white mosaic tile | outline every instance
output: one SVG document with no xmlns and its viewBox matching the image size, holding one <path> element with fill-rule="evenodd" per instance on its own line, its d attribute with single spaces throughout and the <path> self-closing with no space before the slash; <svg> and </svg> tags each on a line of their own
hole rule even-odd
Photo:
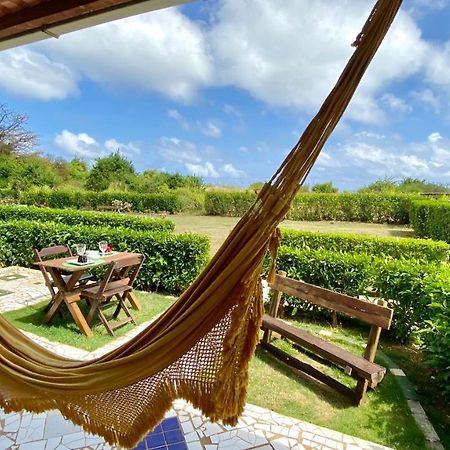
<svg viewBox="0 0 450 450">
<path fill-rule="evenodd" d="M 12 446 L 14 443 L 14 441 L 9 438 L 5 436 L 0 436 L 0 450 L 5 450 Z"/>
</svg>

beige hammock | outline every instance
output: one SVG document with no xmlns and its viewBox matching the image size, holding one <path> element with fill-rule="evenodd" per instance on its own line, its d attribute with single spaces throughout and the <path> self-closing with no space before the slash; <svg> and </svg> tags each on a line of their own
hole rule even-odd
<svg viewBox="0 0 450 450">
<path fill-rule="evenodd" d="M 59 357 L 34 343 L 0 316 L 0 406 L 7 412 L 25 409 L 34 413 L 57 408 L 65 416 L 88 431 L 102 436 L 110 443 L 130 448 L 161 420 L 175 398 L 185 398 L 211 419 L 234 425 L 244 408 L 248 378 L 248 364 L 257 343 L 262 314 L 261 288 L 259 279 L 262 263 L 268 248 L 275 254 L 276 242 L 274 231 L 287 212 L 291 202 L 311 168 L 325 142 L 341 117 L 372 58 L 383 39 L 401 4 L 401 0 L 379 0 L 354 44 L 357 48 L 334 88 L 289 155 L 260 193 L 257 201 L 239 222 L 219 251 L 199 277 L 171 308 L 140 334 L 118 349 L 95 360 L 82 362 Z"/>
</svg>

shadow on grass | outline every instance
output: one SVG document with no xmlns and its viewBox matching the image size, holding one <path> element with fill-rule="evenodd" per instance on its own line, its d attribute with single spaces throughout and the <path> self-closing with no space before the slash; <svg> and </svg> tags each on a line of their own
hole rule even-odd
<svg viewBox="0 0 450 450">
<path fill-rule="evenodd" d="M 415 233 L 414 230 L 410 229 L 406 230 L 399 230 L 391 229 L 388 231 L 389 235 L 396 237 L 410 238 L 414 238 L 415 237 Z"/>
<path fill-rule="evenodd" d="M 255 354 L 255 356 L 263 362 L 271 367 L 278 372 L 296 382 L 305 386 L 323 401 L 327 402 L 337 408 L 346 408 L 352 406 L 350 399 L 349 399 L 307 374 L 296 370 L 278 360 L 277 358 L 261 347 L 257 347 Z"/>
<path fill-rule="evenodd" d="M 329 428 L 367 440 L 377 442 L 398 449 L 421 450 L 425 448 L 424 436 L 412 417 L 404 397 L 393 376 L 388 374 L 380 385 L 374 390 L 369 390 L 366 397 L 366 401 L 359 407 L 354 406 L 348 398 L 311 377 L 284 364 L 262 348 L 257 348 L 256 357 L 281 375 L 287 377 L 301 388 L 308 390 L 304 395 L 305 400 L 301 408 L 296 408 L 296 417 L 301 420 L 313 421 L 317 425 Z"/>
</svg>

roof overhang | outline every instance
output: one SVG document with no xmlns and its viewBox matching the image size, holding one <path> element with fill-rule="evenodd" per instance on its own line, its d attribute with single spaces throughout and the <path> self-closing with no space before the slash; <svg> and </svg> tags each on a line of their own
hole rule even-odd
<svg viewBox="0 0 450 450">
<path fill-rule="evenodd" d="M 53 0 L 0 0 L 0 51 L 52 37 L 57 38 L 64 34 L 103 23 L 181 4 L 185 3 L 191 0 Z"/>
</svg>

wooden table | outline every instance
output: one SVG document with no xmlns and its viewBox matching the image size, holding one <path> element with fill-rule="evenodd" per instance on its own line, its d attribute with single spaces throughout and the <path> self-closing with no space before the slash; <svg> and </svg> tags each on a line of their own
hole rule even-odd
<svg viewBox="0 0 450 450">
<path fill-rule="evenodd" d="M 58 292 L 50 308 L 44 318 L 44 323 L 50 322 L 61 306 L 65 304 L 74 320 L 83 334 L 87 336 L 91 335 L 92 331 L 81 311 L 78 304 L 81 298 L 80 295 L 82 290 L 86 288 L 86 285 L 80 286 L 76 285 L 82 274 L 93 268 L 108 264 L 133 254 L 129 252 L 115 252 L 110 255 L 106 254 L 91 264 L 80 266 L 66 264 L 70 261 L 76 260 L 75 256 L 54 259 L 36 263 L 34 264 L 44 267 L 48 272 L 58 290 Z M 127 297 L 134 309 L 141 310 L 141 306 L 133 291 L 127 293 Z M 62 274 L 72 273 L 70 278 L 65 280 Z"/>
</svg>

